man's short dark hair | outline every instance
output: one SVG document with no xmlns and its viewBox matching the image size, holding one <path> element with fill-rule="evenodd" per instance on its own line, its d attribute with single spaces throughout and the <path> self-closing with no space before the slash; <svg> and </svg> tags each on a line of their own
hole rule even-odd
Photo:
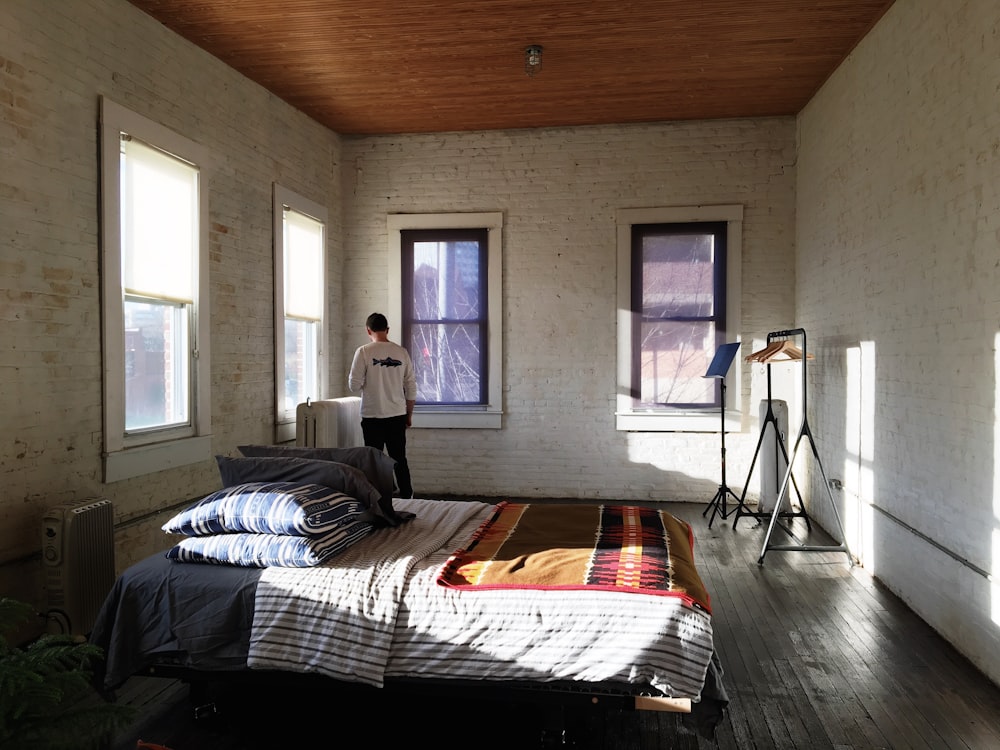
<svg viewBox="0 0 1000 750">
<path fill-rule="evenodd" d="M 377 312 L 369 315 L 366 321 L 366 327 L 372 331 L 375 332 L 387 331 L 389 326 L 386 316 Z"/>
</svg>

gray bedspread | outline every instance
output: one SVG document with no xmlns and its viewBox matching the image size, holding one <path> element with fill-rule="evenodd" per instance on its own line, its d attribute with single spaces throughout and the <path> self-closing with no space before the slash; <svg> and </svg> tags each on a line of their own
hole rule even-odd
<svg viewBox="0 0 1000 750">
<path fill-rule="evenodd" d="M 261 570 L 257 568 L 172 563 L 161 552 L 131 566 L 119 577 L 97 616 L 89 641 L 103 648 L 106 658 L 99 679 L 105 689 L 112 690 L 124 683 L 127 678 L 154 663 L 163 663 L 209 671 L 245 669 L 253 617 L 254 598 Z"/>
</svg>

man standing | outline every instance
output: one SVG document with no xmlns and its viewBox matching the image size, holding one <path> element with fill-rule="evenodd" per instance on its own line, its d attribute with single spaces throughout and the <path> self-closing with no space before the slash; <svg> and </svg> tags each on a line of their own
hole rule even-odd
<svg viewBox="0 0 1000 750">
<path fill-rule="evenodd" d="M 413 490 L 406 455 L 406 431 L 411 425 L 416 396 L 416 381 L 411 359 L 406 349 L 388 339 L 388 321 L 382 313 L 373 313 L 366 319 L 366 330 L 371 342 L 358 348 L 355 353 L 349 375 L 350 392 L 361 392 L 361 423 L 365 445 L 383 450 L 396 461 L 395 474 L 400 497 L 413 498 Z"/>
</svg>

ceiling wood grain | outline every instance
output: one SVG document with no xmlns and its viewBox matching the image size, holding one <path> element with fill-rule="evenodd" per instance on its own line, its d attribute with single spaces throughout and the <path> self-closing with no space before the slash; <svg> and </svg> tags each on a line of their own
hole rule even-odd
<svg viewBox="0 0 1000 750">
<path fill-rule="evenodd" d="M 344 135 L 484 130 L 680 120 L 795 115 L 891 5 L 893 0 L 487 0 L 189 0 L 129 0 L 138 8 L 323 124 Z M 532 43 L 544 46 L 542 71 L 530 78 L 524 71 L 524 48 Z"/>
</svg>

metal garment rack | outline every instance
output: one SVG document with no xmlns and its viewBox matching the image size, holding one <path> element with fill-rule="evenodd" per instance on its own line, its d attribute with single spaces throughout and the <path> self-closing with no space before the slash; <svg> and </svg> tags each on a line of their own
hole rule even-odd
<svg viewBox="0 0 1000 750">
<path fill-rule="evenodd" d="M 733 530 L 740 518 L 746 516 L 758 519 L 770 518 L 771 511 L 751 511 L 746 503 L 746 496 L 749 486 L 749 479 L 760 455 L 769 424 L 773 430 L 775 437 L 774 449 L 775 453 L 775 479 L 778 479 L 778 464 L 777 459 L 779 451 L 786 467 L 789 465 L 789 457 L 783 433 L 779 428 L 778 420 L 773 408 L 772 392 L 771 359 L 757 361 L 765 361 L 767 378 L 767 410 L 760 427 L 760 433 L 756 448 L 748 472 L 748 480 L 745 484 L 737 506 L 734 511 L 735 515 Z M 791 474 L 790 481 L 798 499 L 798 511 L 779 510 L 779 517 L 786 519 L 801 517 L 806 521 L 807 527 L 811 532 L 811 522 L 807 512 L 795 477 Z M 779 331 L 767 334 L 767 349 L 747 357 L 747 361 L 752 361 L 754 357 L 771 349 L 774 342 L 779 339 L 784 332 Z M 776 498 L 776 507 L 781 507 L 784 490 Z M 786 526 L 778 524 L 778 528 L 793 536 L 792 532 Z"/>
<path fill-rule="evenodd" d="M 757 565 L 762 565 L 766 554 L 769 550 L 823 552 L 842 551 L 847 554 L 850 565 L 855 563 L 848 547 L 842 521 L 808 421 L 807 410 L 807 368 L 808 354 L 805 329 L 799 328 L 767 333 L 767 341 L 769 348 L 776 340 L 785 340 L 797 337 L 801 338 L 802 384 L 802 421 L 792 452 L 789 456 L 779 430 L 776 418 L 771 407 L 771 364 L 767 361 L 767 392 L 768 408 L 748 475 L 748 479 L 735 512 L 733 530 L 742 516 L 752 516 L 758 519 L 769 516 L 770 520 Z M 811 532 L 811 524 L 793 474 L 794 463 L 804 439 L 807 439 L 817 466 L 840 532 L 841 543 L 834 545 L 813 545 L 800 542 L 788 526 L 778 523 L 778 518 L 804 517 Z M 768 423 L 773 426 L 777 446 L 786 462 L 785 472 L 777 492 L 773 509 L 769 514 L 753 512 L 746 508 L 745 499 L 749 479 L 760 452 Z M 790 482 L 798 495 L 800 512 L 781 511 L 782 499 Z M 776 526 L 797 542 L 793 544 L 771 544 L 771 536 Z"/>
</svg>

